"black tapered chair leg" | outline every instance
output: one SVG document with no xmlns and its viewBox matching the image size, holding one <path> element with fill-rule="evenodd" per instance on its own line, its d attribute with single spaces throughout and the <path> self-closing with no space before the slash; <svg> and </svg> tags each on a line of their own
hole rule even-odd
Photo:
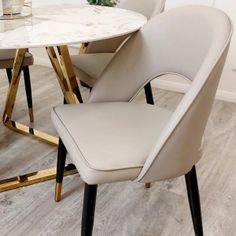
<svg viewBox="0 0 236 236">
<path fill-rule="evenodd" d="M 81 236 L 92 236 L 94 220 L 95 210 L 96 203 L 97 189 L 97 185 L 89 185 L 85 183 L 84 195 L 83 210 L 82 217 Z"/>
<path fill-rule="evenodd" d="M 12 75 L 12 69 L 10 68 L 6 68 L 6 72 L 9 84 L 11 83 Z"/>
<path fill-rule="evenodd" d="M 148 84 L 146 84 L 144 88 L 145 92 L 146 100 L 147 104 L 149 104 L 154 105 L 154 101 L 151 85 L 150 81 Z"/>
<path fill-rule="evenodd" d="M 196 168 L 194 165 L 190 172 L 185 175 L 185 179 L 186 183 L 188 197 L 191 213 L 193 223 L 195 234 L 197 236 L 203 236 L 203 228 L 202 223 L 201 208 L 200 199 L 198 187 L 197 176 L 196 172 Z"/>
<path fill-rule="evenodd" d="M 150 81 L 148 84 L 146 84 L 144 88 L 146 100 L 147 104 L 154 105 L 154 101 L 151 85 Z M 151 188 L 151 183 L 145 183 L 145 188 Z"/>
<path fill-rule="evenodd" d="M 27 99 L 28 109 L 30 120 L 32 122 L 34 121 L 33 110 L 32 94 L 31 83 L 30 77 L 29 68 L 30 67 L 26 66 L 24 68 L 23 66 L 24 79 L 26 95 Z"/>
<path fill-rule="evenodd" d="M 66 159 L 67 151 L 61 139 L 59 138 L 58 152 L 57 159 L 57 167 L 56 178 L 55 195 L 55 201 L 58 202 L 61 200 L 61 196 L 62 184 L 64 175 L 64 171 Z"/>
</svg>

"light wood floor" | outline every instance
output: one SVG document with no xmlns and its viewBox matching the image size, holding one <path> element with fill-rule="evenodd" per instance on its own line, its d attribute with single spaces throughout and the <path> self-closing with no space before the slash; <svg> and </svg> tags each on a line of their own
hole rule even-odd
<svg viewBox="0 0 236 236">
<path fill-rule="evenodd" d="M 128 182 L 99 186 L 94 232 L 94 236 L 189 236 L 194 235 L 186 194 L 184 178 L 182 177 L 177 179 L 155 183 L 151 189 L 145 189 L 143 184 Z M 236 236 L 236 104 L 216 101 L 206 130 L 204 156 L 197 166 L 201 198 L 205 236 Z M 0 193 L 0 236 L 43 236 L 60 235 L 71 236 L 80 235 L 80 225 L 83 190 L 83 184 L 78 175 L 65 178 L 63 189 L 63 200 L 59 203 L 55 203 L 53 199 L 54 189 L 54 181 L 47 182 L 3 193 Z M 41 168 L 55 166 L 56 148 L 54 147 L 15 133 L 7 129 L 1 124 L 0 129 L 0 178 L 13 177 L 16 173 L 21 174 Z M 48 131 L 55 133 L 50 120 L 50 110 L 53 106 L 62 102 L 62 97 L 54 74 L 51 69 L 34 65 L 31 69 L 35 116 L 35 126 Z M 174 109 L 183 95 L 159 90 L 155 90 L 155 96 L 157 105 Z M 16 107 L 15 118 L 27 123 L 28 119 L 24 92 L 22 84 Z M 0 112 L 2 113 L 7 87 L 6 77 L 3 70 L 0 74 Z M 136 100 L 144 102 L 142 93 Z M 83 94 L 88 94 L 84 89 Z"/>
</svg>

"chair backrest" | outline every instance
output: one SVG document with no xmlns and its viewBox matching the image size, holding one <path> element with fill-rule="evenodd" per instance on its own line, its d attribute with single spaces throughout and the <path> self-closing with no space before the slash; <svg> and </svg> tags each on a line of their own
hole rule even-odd
<svg viewBox="0 0 236 236">
<path fill-rule="evenodd" d="M 189 171 L 192 167 L 201 157 L 201 150 L 202 138 L 214 98 L 225 60 L 232 33 L 231 20 L 221 11 L 214 8 L 204 6 L 188 6 L 186 7 L 176 8 L 157 16 L 152 19 L 137 33 L 131 37 L 115 56 L 98 81 L 95 85 L 92 91 L 88 102 L 122 101 L 131 101 L 144 86 L 153 79 L 165 74 L 177 74 L 189 79 L 192 83 L 188 91 L 185 95 L 165 127 L 149 155 L 141 172 L 137 180 L 146 182 L 179 176 Z"/>
<path fill-rule="evenodd" d="M 117 7 L 121 8 L 138 12 L 144 15 L 149 19 L 153 16 L 160 13 L 164 10 L 166 0 L 121 0 L 117 5 Z M 84 53 L 112 53 L 116 51 L 129 35 L 126 35 L 122 36 L 110 39 L 102 40 L 94 42 L 89 43 L 86 47 L 84 51 Z"/>
<path fill-rule="evenodd" d="M 117 7 L 138 12 L 144 15 L 149 19 L 153 16 L 160 13 L 164 11 L 165 4 L 165 0 L 164 1 L 162 0 L 122 0 L 118 2 Z"/>
</svg>

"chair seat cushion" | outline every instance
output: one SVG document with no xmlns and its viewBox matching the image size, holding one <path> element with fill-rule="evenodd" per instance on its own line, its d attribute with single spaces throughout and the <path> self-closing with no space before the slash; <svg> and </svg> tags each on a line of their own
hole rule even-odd
<svg viewBox="0 0 236 236">
<path fill-rule="evenodd" d="M 94 54 L 86 54 L 72 55 L 71 58 L 75 73 L 79 80 L 86 84 L 90 87 L 93 87 L 95 83 L 111 60 L 114 54 L 112 53 L 96 53 Z"/>
<path fill-rule="evenodd" d="M 58 106 L 53 109 L 52 115 L 52 119 L 56 128 L 81 176 L 83 180 L 89 184 L 97 184 L 117 181 L 132 180 L 136 178 L 141 170 L 148 155 L 157 139 L 172 113 L 171 111 L 150 105 L 134 103 L 90 103 L 92 104 L 68 105 Z"/>
<path fill-rule="evenodd" d="M 16 54 L 16 50 L 12 49 L 7 49 L 5 50 L 0 50 L 0 69 L 12 68 L 13 67 L 14 59 Z M 31 53 L 27 52 L 26 52 L 24 61 L 23 66 L 29 66 L 33 64 L 33 57 Z"/>
</svg>

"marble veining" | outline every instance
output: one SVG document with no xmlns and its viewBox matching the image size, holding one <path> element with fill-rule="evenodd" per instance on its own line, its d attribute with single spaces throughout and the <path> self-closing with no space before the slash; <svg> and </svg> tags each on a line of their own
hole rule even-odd
<svg viewBox="0 0 236 236">
<path fill-rule="evenodd" d="M 123 35 L 136 31 L 142 27 L 147 21 L 146 17 L 138 13 L 123 9 L 97 6 L 59 5 L 54 6 L 37 8 L 33 8 L 33 16 L 24 19 L 12 20 L 0 20 L 0 49 L 28 48 L 37 47 L 55 46 L 60 45 L 95 41 Z"/>
</svg>

